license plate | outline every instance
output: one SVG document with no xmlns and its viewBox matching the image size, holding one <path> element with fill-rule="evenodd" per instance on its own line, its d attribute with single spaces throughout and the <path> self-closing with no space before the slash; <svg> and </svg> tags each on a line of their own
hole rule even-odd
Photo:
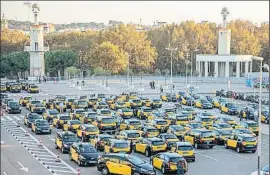
<svg viewBox="0 0 270 175">
<path fill-rule="evenodd" d="M 97 163 L 97 161 L 89 161 L 90 164 Z"/>
<path fill-rule="evenodd" d="M 162 147 L 157 147 L 157 149 L 162 149 Z"/>
<path fill-rule="evenodd" d="M 49 132 L 49 130 L 43 130 L 43 132 Z"/>
<path fill-rule="evenodd" d="M 208 141 L 205 143 L 210 144 L 210 142 Z"/>
</svg>

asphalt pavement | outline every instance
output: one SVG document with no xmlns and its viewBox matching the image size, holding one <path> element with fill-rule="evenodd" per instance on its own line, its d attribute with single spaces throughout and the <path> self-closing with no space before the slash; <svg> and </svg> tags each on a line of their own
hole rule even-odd
<svg viewBox="0 0 270 175">
<path fill-rule="evenodd" d="M 8 114 L 1 118 L 1 132 L 2 139 L 7 145 L 11 145 L 14 147 L 3 146 L 1 152 L 1 167 L 2 175 L 4 170 L 7 175 L 16 175 L 20 173 L 24 175 L 22 170 L 19 169 L 18 161 L 22 161 L 23 166 L 28 167 L 30 173 L 42 175 L 52 174 L 52 171 L 47 169 L 48 165 L 52 169 L 61 170 L 56 174 L 75 174 L 79 169 L 82 175 L 88 175 L 86 174 L 97 175 L 101 174 L 97 170 L 95 166 L 91 167 L 79 167 L 76 163 L 69 160 L 69 154 L 61 154 L 60 150 L 55 149 L 54 141 L 57 131 L 53 130 L 51 135 L 40 135 L 36 136 L 30 129 L 23 125 L 23 117 L 28 111 L 24 108 L 21 114 Z M 236 151 L 229 149 L 225 149 L 224 146 L 216 146 L 212 149 L 196 149 L 196 162 L 192 162 L 188 163 L 189 169 L 186 175 L 226 175 L 230 174 L 235 175 L 248 175 L 257 168 L 257 153 L 237 153 Z M 67 83 L 49 84 L 44 84 L 40 85 L 42 91 L 38 94 L 30 94 L 35 98 L 40 100 L 55 97 L 55 95 L 89 95 L 95 93 L 118 94 L 129 89 L 125 84 L 112 86 L 108 88 L 100 84 L 93 84 L 80 88 L 66 82 Z M 17 140 L 6 130 L 9 129 L 14 129 L 15 122 L 19 122 L 21 130 L 20 133 L 17 127 L 17 134 L 23 133 L 28 130 L 30 136 L 26 139 L 31 139 L 31 141 L 25 145 L 37 145 L 40 139 L 42 141 L 43 147 L 36 154 L 40 157 L 52 156 L 41 162 L 36 158 Z M 269 125 L 262 124 L 262 151 L 261 164 L 262 166 L 269 163 Z M 152 91 L 159 93 L 159 89 L 153 90 L 148 87 L 146 84 L 143 88 L 147 96 L 152 97 L 159 97 L 159 95 L 151 94 Z M 30 95 L 24 91 L 22 94 L 9 94 L 9 97 L 18 100 L 23 95 Z M 227 115 L 225 114 L 221 114 L 217 109 L 209 110 L 216 115 Z M 141 154 L 132 153 L 148 161 L 148 158 Z M 62 162 L 58 163 L 54 160 L 58 154 Z M 132 89 L 140 90 L 141 86 L 140 84 Z M 240 121 L 236 116 L 232 116 L 235 120 Z M 45 166 L 41 163 L 45 160 Z M 12 121 L 13 125 L 9 125 Z M 16 158 L 12 157 L 16 154 Z M 40 170 L 37 174 L 36 170 Z M 159 170 L 157 174 L 161 174 Z M 4 124 L 6 127 L 2 128 Z M 46 152 L 43 154 L 39 152 Z M 202 111 L 199 108 L 198 111 Z"/>
</svg>

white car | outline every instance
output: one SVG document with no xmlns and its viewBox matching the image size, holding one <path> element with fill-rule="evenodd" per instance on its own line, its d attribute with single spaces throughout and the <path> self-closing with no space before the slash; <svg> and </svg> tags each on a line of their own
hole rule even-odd
<svg viewBox="0 0 270 175">
<path fill-rule="evenodd" d="M 269 175 L 269 164 L 265 165 L 265 166 L 261 168 L 260 175 Z M 256 172 L 253 172 L 249 175 L 257 175 L 258 173 L 258 171 L 254 171 Z"/>
</svg>

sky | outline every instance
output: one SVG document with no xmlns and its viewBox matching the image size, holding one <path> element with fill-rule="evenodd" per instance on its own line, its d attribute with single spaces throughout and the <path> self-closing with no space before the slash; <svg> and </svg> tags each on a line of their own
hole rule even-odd
<svg viewBox="0 0 270 175">
<path fill-rule="evenodd" d="M 30 1 L 33 3 L 37 2 L 41 9 L 39 21 L 44 22 L 62 24 L 76 22 L 98 22 L 108 24 L 109 20 L 121 21 L 125 23 L 139 23 L 141 18 L 142 25 L 146 25 L 153 24 L 154 21 L 164 21 L 168 23 L 180 23 L 181 21 L 192 20 L 197 22 L 206 21 L 214 22 L 220 24 L 222 23 L 222 18 L 220 14 L 222 7 L 228 7 L 230 14 L 227 20 L 233 20 L 237 19 L 248 20 L 259 24 L 262 22 L 269 21 L 269 1 L 168 1 L 112 1 L 43 1 Z M 1 1 L 1 13 L 4 13 L 7 19 L 25 21 L 29 20 L 33 21 L 33 15 L 31 12 L 29 17 L 29 10 L 27 6 L 22 3 L 27 1 Z"/>
</svg>

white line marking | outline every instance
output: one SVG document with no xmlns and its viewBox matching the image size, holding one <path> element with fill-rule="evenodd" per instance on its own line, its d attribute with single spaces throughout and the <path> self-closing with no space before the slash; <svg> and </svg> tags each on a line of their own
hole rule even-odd
<svg viewBox="0 0 270 175">
<path fill-rule="evenodd" d="M 55 158 L 49 159 L 51 158 L 44 158 L 40 157 L 41 160 L 50 160 L 55 161 L 56 159 Z"/>
<path fill-rule="evenodd" d="M 3 115 L 1 118 L 1 121 L 6 121 L 6 120 Z M 4 171 L 4 173 L 5 173 L 5 172 Z"/>
<path fill-rule="evenodd" d="M 218 160 L 206 155 L 200 153 L 196 153 L 198 154 L 208 158 L 215 161 L 219 161 Z"/>
<path fill-rule="evenodd" d="M 40 157 L 49 157 L 47 158 L 52 157 L 54 156 L 49 155 L 37 155 Z"/>
<path fill-rule="evenodd" d="M 227 152 L 236 156 L 249 160 L 250 158 L 240 155 L 236 153 L 230 152 L 230 151 L 218 148 L 214 148 L 225 152 Z"/>
<path fill-rule="evenodd" d="M 264 145 L 269 145 L 269 144 L 262 142 L 260 143 Z"/>
<path fill-rule="evenodd" d="M 69 171 L 57 170 L 53 170 L 54 172 L 58 172 L 71 173 L 73 174 L 75 172 Z"/>
<path fill-rule="evenodd" d="M 13 119 L 6 115 L 5 117 L 9 120 L 12 121 L 10 120 L 14 120 Z"/>
<path fill-rule="evenodd" d="M 16 116 L 11 116 L 17 120 L 22 120 Z"/>
<path fill-rule="evenodd" d="M 70 169 L 67 167 L 55 166 L 51 166 L 49 165 L 50 168 L 57 168 Z"/>
<path fill-rule="evenodd" d="M 7 175 L 7 173 L 5 172 L 2 173 L 5 175 Z"/>
<path fill-rule="evenodd" d="M 261 153 L 269 156 L 269 154 L 267 153 L 263 153 L 263 152 Z"/>
</svg>

